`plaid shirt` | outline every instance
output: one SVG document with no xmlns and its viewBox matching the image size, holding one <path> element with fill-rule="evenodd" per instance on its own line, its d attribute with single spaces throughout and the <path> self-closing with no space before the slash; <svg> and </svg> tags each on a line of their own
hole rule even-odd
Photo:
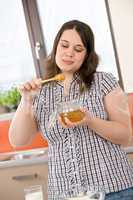
<svg viewBox="0 0 133 200">
<path fill-rule="evenodd" d="M 52 119 L 51 118 L 57 109 L 57 105 L 61 102 L 75 99 L 78 101 L 82 102 L 83 106 L 88 109 L 93 116 L 106 120 L 108 120 L 108 116 L 104 106 L 103 99 L 108 93 L 118 86 L 118 83 L 111 73 L 96 72 L 90 89 L 85 91 L 81 96 L 80 89 L 81 81 L 78 75 L 76 74 L 71 83 L 69 94 L 67 97 L 63 97 L 64 89 L 62 82 L 49 83 L 43 87 L 38 95 L 35 99 L 34 103 L 35 117 L 39 128 L 48 142 L 49 147 L 48 160 L 49 169 L 48 180 L 48 191 L 50 200 L 57 199 L 58 196 L 64 195 L 71 197 L 78 193 L 92 189 L 100 190 L 103 189 L 107 193 L 121 190 L 133 186 L 133 179 L 132 170 L 125 153 L 120 146 L 113 143 L 101 137 L 87 126 L 77 126 L 73 128 L 63 128 L 56 119 L 52 127 L 49 126 Z"/>
</svg>

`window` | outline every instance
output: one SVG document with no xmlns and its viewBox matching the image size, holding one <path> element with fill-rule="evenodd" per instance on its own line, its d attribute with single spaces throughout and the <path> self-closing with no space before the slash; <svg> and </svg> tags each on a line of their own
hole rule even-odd
<svg viewBox="0 0 133 200">
<path fill-rule="evenodd" d="M 0 16 L 1 14 L 0 21 L 0 47 L 1 45 L 0 52 L 0 90 L 6 90 L 13 85 L 14 85 L 32 78 L 36 76 L 34 64 L 29 40 L 28 33 L 26 25 L 25 18 L 21 1 L 16 0 L 12 1 L 6 0 L 1 2 L 0 7 Z"/>
<path fill-rule="evenodd" d="M 116 49 L 114 49 L 114 41 L 112 40 L 112 36 L 111 32 L 107 9 L 107 1 L 103 0 L 93 0 L 95 1 L 89 0 L 84 0 L 84 2 L 81 0 L 78 1 L 74 0 L 73 1 L 69 0 L 66 1 L 58 0 L 56 2 L 48 0 L 42 1 L 44 0 L 38 0 L 37 3 L 39 11 L 42 27 L 43 31 L 43 35 L 46 46 L 47 53 L 48 55 L 51 51 L 54 39 L 61 25 L 68 20 L 77 19 L 87 23 L 88 24 L 92 27 L 95 36 L 96 46 L 96 51 L 98 54 L 100 58 L 100 63 L 98 69 L 100 71 L 105 71 L 113 73 L 121 82 L 121 78 L 120 73 L 118 70 L 119 67 L 116 53 Z"/>
</svg>

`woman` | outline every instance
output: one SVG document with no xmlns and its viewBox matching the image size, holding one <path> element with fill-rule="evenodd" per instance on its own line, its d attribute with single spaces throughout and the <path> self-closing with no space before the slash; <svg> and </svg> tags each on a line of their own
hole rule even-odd
<svg viewBox="0 0 133 200">
<path fill-rule="evenodd" d="M 49 83 L 43 86 L 41 84 L 41 79 L 35 79 L 22 85 L 19 89 L 22 96 L 20 104 L 12 121 L 9 132 L 10 141 L 12 145 L 23 145 L 32 140 L 39 128 L 48 141 L 49 148 L 48 161 L 49 166 L 48 185 L 48 190 L 49 200 L 58 199 L 62 195 L 71 197 L 91 189 L 101 190 L 105 191 L 107 200 L 114 200 L 119 198 L 129 200 L 133 199 L 133 181 L 132 170 L 127 160 L 125 152 L 121 149 L 121 145 L 127 144 L 131 137 L 130 119 L 125 95 L 114 77 L 110 73 L 96 72 L 98 61 L 98 57 L 95 51 L 93 32 L 88 25 L 77 20 L 73 20 L 64 24 L 59 31 L 55 39 L 52 52 L 47 62 L 48 78 L 62 72 L 66 79 L 62 82 L 58 81 L 53 83 Z M 85 116 L 81 121 L 73 123 L 65 117 L 65 123 L 60 116 L 50 128 L 51 114 L 55 112 L 59 103 L 74 100 L 79 100 L 83 106 L 81 109 Z M 36 96 L 33 95 L 33 90 Z"/>
</svg>

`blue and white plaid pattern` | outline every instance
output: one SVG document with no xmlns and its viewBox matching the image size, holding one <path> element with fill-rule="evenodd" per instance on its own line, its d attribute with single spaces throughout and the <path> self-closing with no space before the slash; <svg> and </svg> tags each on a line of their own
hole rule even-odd
<svg viewBox="0 0 133 200">
<path fill-rule="evenodd" d="M 118 86 L 116 79 L 110 73 L 96 72 L 90 89 L 86 91 L 81 95 L 80 92 L 81 81 L 77 73 L 72 81 L 68 97 L 63 97 L 64 89 L 63 84 L 59 82 L 49 83 L 43 87 L 39 94 L 36 98 L 34 102 L 35 117 L 39 128 L 42 132 L 44 136 L 48 141 L 49 148 L 48 161 L 49 166 L 48 185 L 49 200 L 57 200 L 59 196 L 64 195 L 71 197 L 81 192 L 89 190 L 93 187 L 93 189 L 99 190 L 102 188 L 107 193 L 122 190 L 133 186 L 133 176 L 131 167 L 126 157 L 126 153 L 119 146 L 108 141 L 101 137 L 88 127 L 79 126 L 72 128 L 64 129 L 56 119 L 53 126 L 49 126 L 50 120 L 50 116 L 57 110 L 57 106 L 60 102 L 75 99 L 82 102 L 83 106 L 87 108 L 92 115 L 108 121 L 108 116 L 104 106 L 103 99 L 109 92 Z"/>
</svg>

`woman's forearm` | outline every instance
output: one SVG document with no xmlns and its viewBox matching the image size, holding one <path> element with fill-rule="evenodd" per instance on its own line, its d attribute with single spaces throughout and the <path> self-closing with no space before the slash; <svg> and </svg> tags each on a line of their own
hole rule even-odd
<svg viewBox="0 0 133 200">
<path fill-rule="evenodd" d="M 19 146 L 24 145 L 29 143 L 36 133 L 37 132 L 37 128 L 36 123 L 33 116 L 32 106 L 32 102 L 28 101 L 25 101 L 22 99 L 15 114 L 13 119 L 12 120 L 9 130 L 9 137 L 10 143 L 14 146 Z"/>
<path fill-rule="evenodd" d="M 110 141 L 115 144 L 117 144 L 124 145 L 128 143 L 131 138 L 132 132 L 130 124 L 130 122 L 129 121 L 129 126 L 127 126 L 121 123 L 113 121 L 109 121 L 98 118 L 93 118 L 89 124 L 89 127 L 93 130 L 99 135 L 104 138 Z"/>
</svg>

